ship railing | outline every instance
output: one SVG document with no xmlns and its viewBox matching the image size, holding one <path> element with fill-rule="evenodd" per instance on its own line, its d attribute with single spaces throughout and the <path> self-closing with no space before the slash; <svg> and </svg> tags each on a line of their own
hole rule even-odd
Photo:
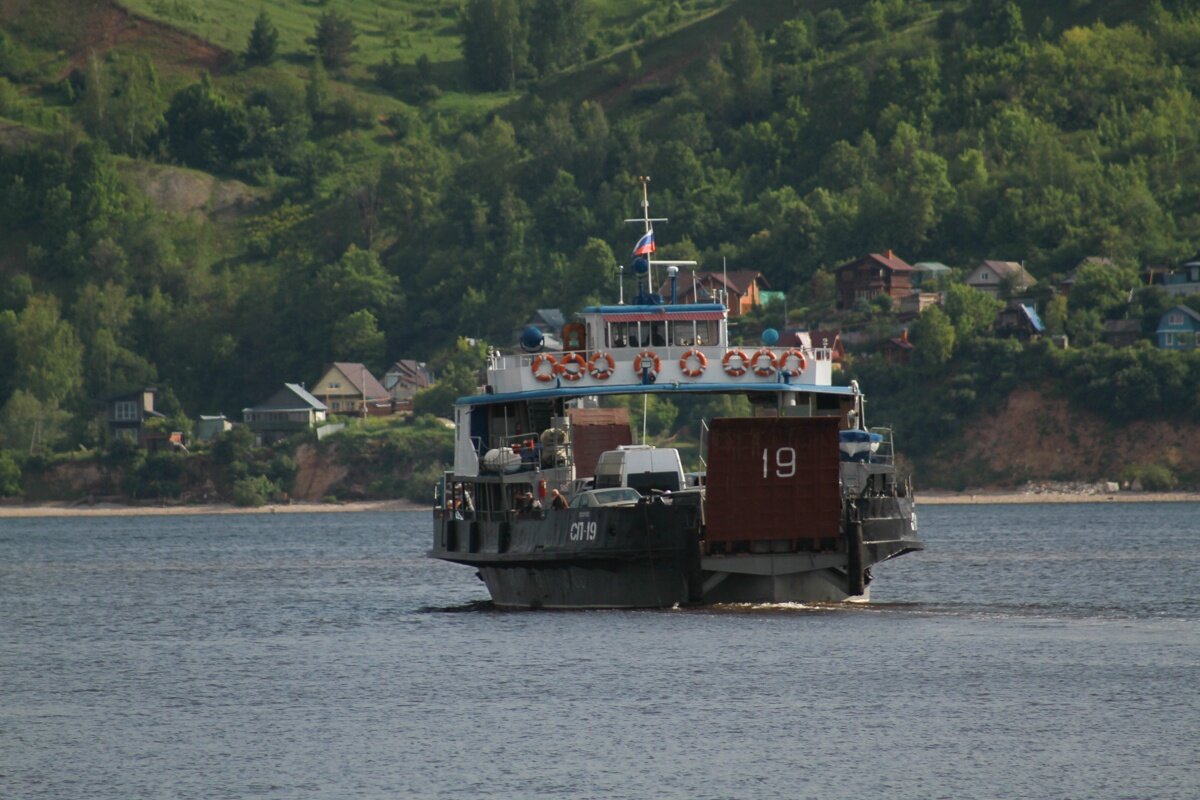
<svg viewBox="0 0 1200 800">
<path fill-rule="evenodd" d="M 538 353 L 490 354 L 487 368 L 492 371 L 502 371 L 520 369 L 529 370 L 535 358 L 550 356 L 560 363 L 566 355 L 577 353 L 588 358 L 601 349 L 615 357 L 627 355 L 631 358 L 640 351 L 648 349 L 654 351 L 665 361 L 673 360 L 693 349 L 692 345 L 668 343 L 663 345 L 594 347 L 590 346 L 579 350 L 543 351 Z M 777 356 L 789 349 L 798 349 L 808 358 L 815 361 L 832 361 L 832 349 L 827 347 L 802 347 L 790 348 L 781 342 L 770 348 Z M 751 354 L 754 348 L 750 345 L 723 345 L 706 343 L 693 348 L 704 353 L 711 362 L 714 358 L 719 362 L 727 351 L 739 349 Z"/>
</svg>

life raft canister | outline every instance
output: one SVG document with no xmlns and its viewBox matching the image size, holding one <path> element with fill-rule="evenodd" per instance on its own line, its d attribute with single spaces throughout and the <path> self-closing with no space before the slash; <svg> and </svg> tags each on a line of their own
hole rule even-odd
<svg viewBox="0 0 1200 800">
<path fill-rule="evenodd" d="M 696 349 L 688 349 L 681 357 L 679 361 L 679 367 L 681 372 L 688 377 L 697 377 L 704 373 L 707 366 L 707 359 L 703 352 Z M 696 366 L 689 366 L 694 358 Z"/>
<path fill-rule="evenodd" d="M 588 363 L 589 374 L 594 378 L 598 380 L 606 380 L 614 373 L 616 366 L 615 361 L 611 354 L 601 351 L 597 351 L 591 358 Z"/>
<path fill-rule="evenodd" d="M 762 377 L 767 377 L 773 374 L 777 367 L 777 362 L 774 353 L 770 350 L 766 348 L 762 348 L 755 353 L 751 358 L 748 366 L 752 369 L 757 376 Z M 761 364 L 760 361 L 765 358 L 767 364 Z"/>
<path fill-rule="evenodd" d="M 633 361 L 634 370 L 639 376 L 644 368 L 650 368 L 653 373 L 657 375 L 661 369 L 661 361 L 658 355 L 652 350 L 647 349 L 638 354 Z"/>
<path fill-rule="evenodd" d="M 580 380 L 588 369 L 588 362 L 580 353 L 569 353 L 554 367 L 554 371 L 565 379 L 572 382 Z M 575 365 L 575 369 L 570 369 L 568 365 Z"/>
<path fill-rule="evenodd" d="M 548 382 L 553 380 L 557 366 L 557 362 L 553 355 L 546 354 L 537 354 L 531 362 L 531 371 L 537 380 L 543 382 Z M 543 364 L 548 365 L 548 371 L 541 371 Z"/>
<path fill-rule="evenodd" d="M 789 349 L 780 355 L 777 362 L 779 371 L 791 377 L 798 377 L 807 366 L 807 359 L 801 350 L 797 349 Z M 790 359 L 795 359 L 796 367 L 789 367 L 788 363 Z"/>
<path fill-rule="evenodd" d="M 746 373 L 749 363 L 749 359 L 744 351 L 737 349 L 733 349 L 726 352 L 722 360 L 722 367 L 725 372 L 732 377 L 740 377 Z M 737 359 L 736 364 L 732 363 Z"/>
</svg>

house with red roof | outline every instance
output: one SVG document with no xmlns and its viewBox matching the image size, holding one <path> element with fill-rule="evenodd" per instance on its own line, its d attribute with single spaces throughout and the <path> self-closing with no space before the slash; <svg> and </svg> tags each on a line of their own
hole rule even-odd
<svg viewBox="0 0 1200 800">
<path fill-rule="evenodd" d="M 840 266 L 835 270 L 836 280 L 837 306 L 839 310 L 852 310 L 860 300 L 868 301 L 880 295 L 887 295 L 896 301 L 912 293 L 912 279 L 913 267 L 889 250 L 884 254 L 872 253 Z"/>
</svg>

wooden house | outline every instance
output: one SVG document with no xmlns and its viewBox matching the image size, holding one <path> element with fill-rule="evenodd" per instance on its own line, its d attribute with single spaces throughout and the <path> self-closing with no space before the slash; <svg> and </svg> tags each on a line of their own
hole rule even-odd
<svg viewBox="0 0 1200 800">
<path fill-rule="evenodd" d="M 905 365 L 911 362 L 914 346 L 909 340 L 907 329 L 903 329 L 900 336 L 885 341 L 882 347 L 882 354 L 887 363 Z"/>
<path fill-rule="evenodd" d="M 1127 347 L 1133 345 L 1142 338 L 1141 321 L 1136 319 L 1121 319 L 1117 320 L 1106 320 L 1103 324 L 1102 341 L 1113 347 Z"/>
<path fill-rule="evenodd" d="M 675 296 L 677 303 L 699 303 L 720 302 L 727 306 L 732 318 L 764 304 L 762 292 L 769 289 L 770 285 L 760 271 L 741 269 L 726 272 L 714 271 L 680 272 Z M 670 298 L 671 292 L 670 282 L 666 281 L 660 286 L 659 293 L 665 298 Z"/>
<path fill-rule="evenodd" d="M 837 306 L 838 310 L 850 310 L 861 300 L 869 301 L 882 293 L 897 300 L 912 292 L 911 276 L 913 268 L 889 249 L 885 254 L 873 253 L 842 265 L 835 270 L 836 278 Z"/>
</svg>

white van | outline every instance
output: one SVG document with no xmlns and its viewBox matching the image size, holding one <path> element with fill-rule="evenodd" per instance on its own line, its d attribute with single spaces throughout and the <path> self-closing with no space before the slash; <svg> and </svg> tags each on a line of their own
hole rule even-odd
<svg viewBox="0 0 1200 800">
<path fill-rule="evenodd" d="M 628 445 L 602 453 L 597 463 L 594 486 L 598 489 L 617 487 L 628 487 L 636 489 L 643 494 L 653 491 L 666 492 L 678 492 L 687 486 L 678 450 L 671 448 L 658 448 L 647 445 Z"/>
</svg>

